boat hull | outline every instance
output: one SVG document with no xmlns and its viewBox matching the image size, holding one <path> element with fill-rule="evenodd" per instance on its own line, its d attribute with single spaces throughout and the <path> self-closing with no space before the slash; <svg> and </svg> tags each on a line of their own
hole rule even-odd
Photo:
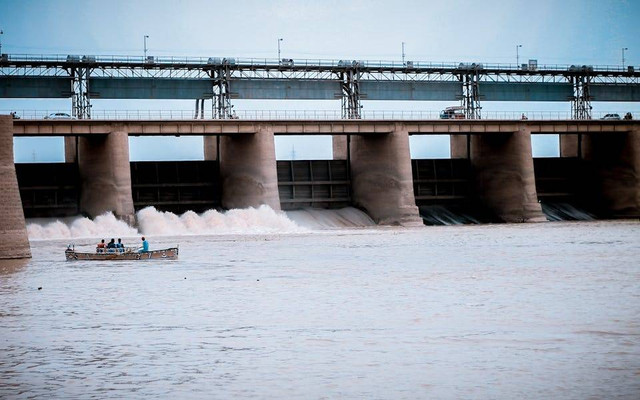
<svg viewBox="0 0 640 400">
<path fill-rule="evenodd" d="M 127 261 L 150 260 L 154 259 L 171 260 L 178 259 L 178 247 L 138 253 L 139 252 L 121 252 L 90 253 L 78 252 L 71 250 L 65 250 L 66 261 L 78 261 L 82 260 L 101 261 Z"/>
</svg>

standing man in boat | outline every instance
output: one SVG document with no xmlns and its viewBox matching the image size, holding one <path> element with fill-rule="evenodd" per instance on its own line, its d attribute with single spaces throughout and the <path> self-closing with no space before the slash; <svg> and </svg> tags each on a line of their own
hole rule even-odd
<svg viewBox="0 0 640 400">
<path fill-rule="evenodd" d="M 149 245 L 145 238 L 146 237 L 142 237 L 142 245 L 139 249 L 139 253 L 144 253 L 149 251 Z"/>
</svg>

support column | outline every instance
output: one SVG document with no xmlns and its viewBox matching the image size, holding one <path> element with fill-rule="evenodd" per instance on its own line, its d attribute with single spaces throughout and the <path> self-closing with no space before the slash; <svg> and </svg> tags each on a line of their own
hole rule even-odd
<svg viewBox="0 0 640 400">
<path fill-rule="evenodd" d="M 347 135 L 332 135 L 332 151 L 334 160 L 347 160 Z"/>
<path fill-rule="evenodd" d="M 204 160 L 207 161 L 213 161 L 217 160 L 218 156 L 218 136 L 203 136 Z"/>
<path fill-rule="evenodd" d="M 415 202 L 408 131 L 403 124 L 396 124 L 394 132 L 387 134 L 381 134 L 361 136 L 352 136 L 350 145 L 351 151 L 351 167 L 352 197 L 355 204 L 364 209 L 378 224 L 387 225 L 420 226 L 424 225 Z"/>
<path fill-rule="evenodd" d="M 584 134 L 583 138 L 585 159 L 591 164 L 591 169 L 595 175 L 595 185 L 591 188 L 595 200 L 604 213 L 611 217 L 618 218 L 640 218 L 640 126 L 635 125 L 630 132 L 609 132 Z"/>
<path fill-rule="evenodd" d="M 65 161 L 67 163 L 75 163 L 77 160 L 77 137 L 73 136 L 65 136 L 64 139 Z"/>
<path fill-rule="evenodd" d="M 578 143 L 579 141 L 578 134 L 559 134 L 560 148 L 560 157 L 564 158 L 573 157 L 578 157 L 578 147 L 579 147 Z"/>
<path fill-rule="evenodd" d="M 468 158 L 468 135 L 450 135 L 450 150 L 451 158 L 457 159 L 462 158 Z"/>
<path fill-rule="evenodd" d="M 26 228 L 24 214 L 15 170 L 13 148 L 13 116 L 1 115 L 0 120 L 0 235 L 0 259 L 31 258 L 31 253 Z"/>
<path fill-rule="evenodd" d="M 95 217 L 109 211 L 113 212 L 115 216 L 131 225 L 135 225 L 135 214 L 132 196 L 128 136 L 124 126 L 120 124 L 114 124 L 111 133 L 107 135 L 84 137 L 78 138 L 78 165 L 81 182 L 81 191 L 80 208 L 82 212 L 90 216 Z"/>
<path fill-rule="evenodd" d="M 254 207 L 258 207 L 264 204 L 277 211 L 281 210 L 278 188 L 277 171 L 273 130 L 271 125 L 261 125 L 254 134 L 238 134 L 221 137 L 220 146 L 220 166 L 222 182 L 222 206 L 227 209 Z"/>
<path fill-rule="evenodd" d="M 506 222 L 541 222 L 546 220 L 537 198 L 533 161 L 531 149 L 531 139 L 530 130 L 525 124 L 521 124 L 518 131 L 510 134 L 498 133 L 486 133 L 473 136 L 471 142 L 471 161 L 475 174 L 477 192 L 488 207 L 499 217 Z"/>
</svg>

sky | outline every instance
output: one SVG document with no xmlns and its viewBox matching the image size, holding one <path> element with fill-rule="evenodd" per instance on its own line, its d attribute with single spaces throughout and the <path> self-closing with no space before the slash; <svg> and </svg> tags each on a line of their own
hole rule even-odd
<svg viewBox="0 0 640 400">
<path fill-rule="evenodd" d="M 0 22 L 2 53 L 17 54 L 143 55 L 143 35 L 148 35 L 148 54 L 159 56 L 202 56 L 276 58 L 278 38 L 282 38 L 281 47 L 282 57 L 312 59 L 401 60 L 403 41 L 407 61 L 515 63 L 518 43 L 520 60 L 537 59 L 539 64 L 620 65 L 624 46 L 626 64 L 640 66 L 640 0 L 493 1 L 465 1 L 461 0 L 392 2 L 372 0 L 340 1 L 216 1 L 158 0 L 152 1 L 0 0 Z M 174 152 L 166 155 L 166 142 L 132 139 L 130 143 L 131 159 L 202 159 L 202 138 L 166 138 Z M 278 158 L 330 158 L 331 154 L 330 138 L 279 138 L 275 144 Z M 24 162 L 62 160 L 62 142 L 58 139 L 16 139 L 16 160 Z M 235 110 L 340 110 L 340 101 L 282 101 L 234 100 Z M 193 110 L 193 101 L 136 101 L 92 100 L 93 110 Z M 0 111 L 25 110 L 70 111 L 71 100 L 0 99 Z M 529 103 L 483 102 L 483 112 L 502 111 L 570 111 L 570 103 Z M 443 137 L 412 137 L 411 150 L 414 157 L 448 157 L 448 140 Z M 364 110 L 420 110 L 437 111 L 452 104 L 440 102 L 397 102 L 363 101 Z M 557 151 L 557 137 L 536 137 L 533 141 L 534 155 L 554 155 Z M 594 112 L 640 112 L 640 104 L 593 103 Z"/>
</svg>

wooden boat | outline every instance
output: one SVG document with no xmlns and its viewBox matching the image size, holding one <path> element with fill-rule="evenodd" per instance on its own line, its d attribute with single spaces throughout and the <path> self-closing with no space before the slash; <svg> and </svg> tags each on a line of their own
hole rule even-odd
<svg viewBox="0 0 640 400">
<path fill-rule="evenodd" d="M 85 252 L 79 252 L 75 251 L 74 247 L 69 246 L 65 251 L 66 261 L 85 260 L 103 261 L 146 260 L 153 259 L 170 260 L 174 260 L 178 259 L 179 249 L 176 247 L 145 252 L 137 252 L 135 249 L 127 248 L 122 252 L 115 251 L 111 252 L 93 252 L 89 253 Z"/>
</svg>

